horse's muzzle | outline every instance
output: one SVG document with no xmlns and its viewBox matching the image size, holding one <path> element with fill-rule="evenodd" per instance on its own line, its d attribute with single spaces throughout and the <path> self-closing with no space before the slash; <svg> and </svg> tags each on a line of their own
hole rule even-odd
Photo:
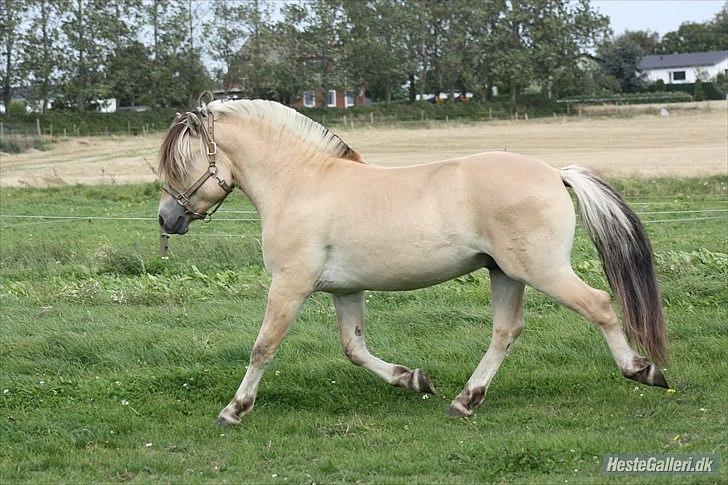
<svg viewBox="0 0 728 485">
<path fill-rule="evenodd" d="M 158 215 L 158 222 L 163 231 L 168 234 L 184 234 L 188 232 L 191 219 L 182 207 L 173 200 L 161 205 Z"/>
</svg>

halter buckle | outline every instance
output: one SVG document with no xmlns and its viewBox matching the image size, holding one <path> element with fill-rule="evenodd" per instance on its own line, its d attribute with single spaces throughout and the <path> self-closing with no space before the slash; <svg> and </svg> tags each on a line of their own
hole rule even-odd
<svg viewBox="0 0 728 485">
<path fill-rule="evenodd" d="M 216 142 L 212 141 L 210 141 L 207 148 L 207 154 L 211 156 L 214 155 L 216 155 L 217 151 L 217 146 Z"/>
<path fill-rule="evenodd" d="M 190 202 L 189 197 L 184 194 L 179 194 L 176 198 L 177 203 L 186 209 L 188 208 L 186 207 L 189 203 Z"/>
</svg>

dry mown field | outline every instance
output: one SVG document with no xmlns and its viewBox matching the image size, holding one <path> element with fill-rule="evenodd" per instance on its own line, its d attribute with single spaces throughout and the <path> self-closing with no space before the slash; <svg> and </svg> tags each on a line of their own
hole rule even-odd
<svg viewBox="0 0 728 485">
<path fill-rule="evenodd" d="M 645 114 L 625 118 L 629 108 L 619 117 L 580 117 L 523 121 L 505 121 L 471 124 L 434 124 L 428 128 L 365 127 L 353 129 L 339 127 L 335 130 L 370 163 L 392 166 L 425 163 L 484 151 L 505 149 L 541 158 L 556 166 L 578 163 L 610 176 L 646 176 L 665 175 L 688 176 L 728 173 L 728 134 L 726 102 L 716 102 L 693 110 L 676 109 L 667 117 Z M 2 154 L 0 165 L 0 185 L 5 186 L 31 185 L 36 186 L 70 183 L 126 183 L 153 180 L 156 151 L 162 135 L 155 134 L 150 136 L 81 138 L 55 144 L 50 151 L 32 151 L 17 155 Z"/>
</svg>

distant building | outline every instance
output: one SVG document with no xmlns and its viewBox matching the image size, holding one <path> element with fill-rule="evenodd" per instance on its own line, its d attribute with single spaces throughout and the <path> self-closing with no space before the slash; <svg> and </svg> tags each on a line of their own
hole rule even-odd
<svg viewBox="0 0 728 485">
<path fill-rule="evenodd" d="M 315 89 L 304 91 L 301 96 L 294 99 L 291 107 L 298 108 L 313 108 L 318 107 L 337 108 L 342 109 L 356 106 L 363 107 L 368 104 L 364 88 L 357 90 L 339 87 L 330 89 Z"/>
<path fill-rule="evenodd" d="M 234 85 L 229 86 L 218 89 L 214 90 L 213 89 L 212 93 L 215 99 L 231 100 L 242 99 L 248 99 L 245 95 L 244 90 L 240 86 Z"/>
<path fill-rule="evenodd" d="M 728 51 L 713 51 L 706 52 L 660 55 L 651 55 L 643 57 L 638 64 L 638 69 L 645 74 L 646 80 L 653 82 L 661 80 L 666 84 L 694 83 L 698 79 L 705 81 L 712 80 L 719 74 L 728 74 Z"/>
</svg>

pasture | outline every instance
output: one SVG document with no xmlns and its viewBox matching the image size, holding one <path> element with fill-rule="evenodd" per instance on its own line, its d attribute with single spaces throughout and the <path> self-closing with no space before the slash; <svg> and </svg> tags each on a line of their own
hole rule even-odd
<svg viewBox="0 0 728 485">
<path fill-rule="evenodd" d="M 725 126 L 728 104 L 724 100 L 679 106 L 668 105 L 672 115 L 664 118 L 656 115 L 659 105 L 622 106 L 618 112 L 606 112 L 607 108 L 601 108 L 594 117 L 539 118 L 478 123 L 438 122 L 392 125 L 358 125 L 354 128 L 338 126 L 332 127 L 349 145 L 363 155 L 366 162 L 379 165 L 407 165 L 423 163 L 490 150 L 507 150 L 537 157 L 559 167 L 571 164 L 582 164 L 609 176 L 684 176 L 726 174 L 726 146 L 728 142 Z M 32 150 L 19 154 L 3 154 L 0 163 L 0 186 L 43 186 L 79 183 L 98 184 L 149 182 L 155 180 L 156 154 L 162 138 L 161 132 L 148 135 L 69 138 L 54 144 L 49 151 Z"/>
<path fill-rule="evenodd" d="M 429 397 L 390 386 L 343 358 L 330 297 L 321 293 L 307 302 L 263 380 L 255 410 L 236 428 L 219 429 L 212 423 L 240 381 L 264 310 L 267 282 L 259 248 L 259 225 L 257 219 L 248 201 L 236 192 L 210 225 L 195 224 L 189 236 L 172 237 L 169 260 L 157 257 L 158 229 L 154 220 L 159 187 L 154 184 L 2 188 L 1 214 L 94 216 L 102 219 L 54 220 L 0 218 L 0 481 L 63 482 L 113 481 L 321 483 L 334 482 L 599 482 L 624 479 L 601 475 L 601 456 L 617 452 L 717 452 L 722 462 L 721 477 L 688 478 L 695 483 L 726 481 L 728 460 L 728 288 L 727 176 L 612 180 L 645 221 L 653 244 L 668 322 L 671 362 L 664 373 L 674 390 L 644 387 L 621 377 L 599 332 L 583 319 L 529 288 L 525 297 L 525 330 L 493 382 L 483 405 L 471 419 L 449 419 L 445 412 L 488 346 L 491 325 L 488 275 L 481 271 L 432 288 L 404 293 L 368 293 L 368 344 L 373 353 L 389 361 L 427 370 L 439 394 Z M 579 229 L 573 259 L 576 270 L 589 284 L 607 289 L 595 249 Z M 710 155 L 714 166 L 725 166 L 724 152 Z M 714 119 L 704 138 L 715 143 Z M 698 148 L 692 158 L 708 156 Z M 66 165 L 56 164 L 59 178 Z"/>
</svg>

